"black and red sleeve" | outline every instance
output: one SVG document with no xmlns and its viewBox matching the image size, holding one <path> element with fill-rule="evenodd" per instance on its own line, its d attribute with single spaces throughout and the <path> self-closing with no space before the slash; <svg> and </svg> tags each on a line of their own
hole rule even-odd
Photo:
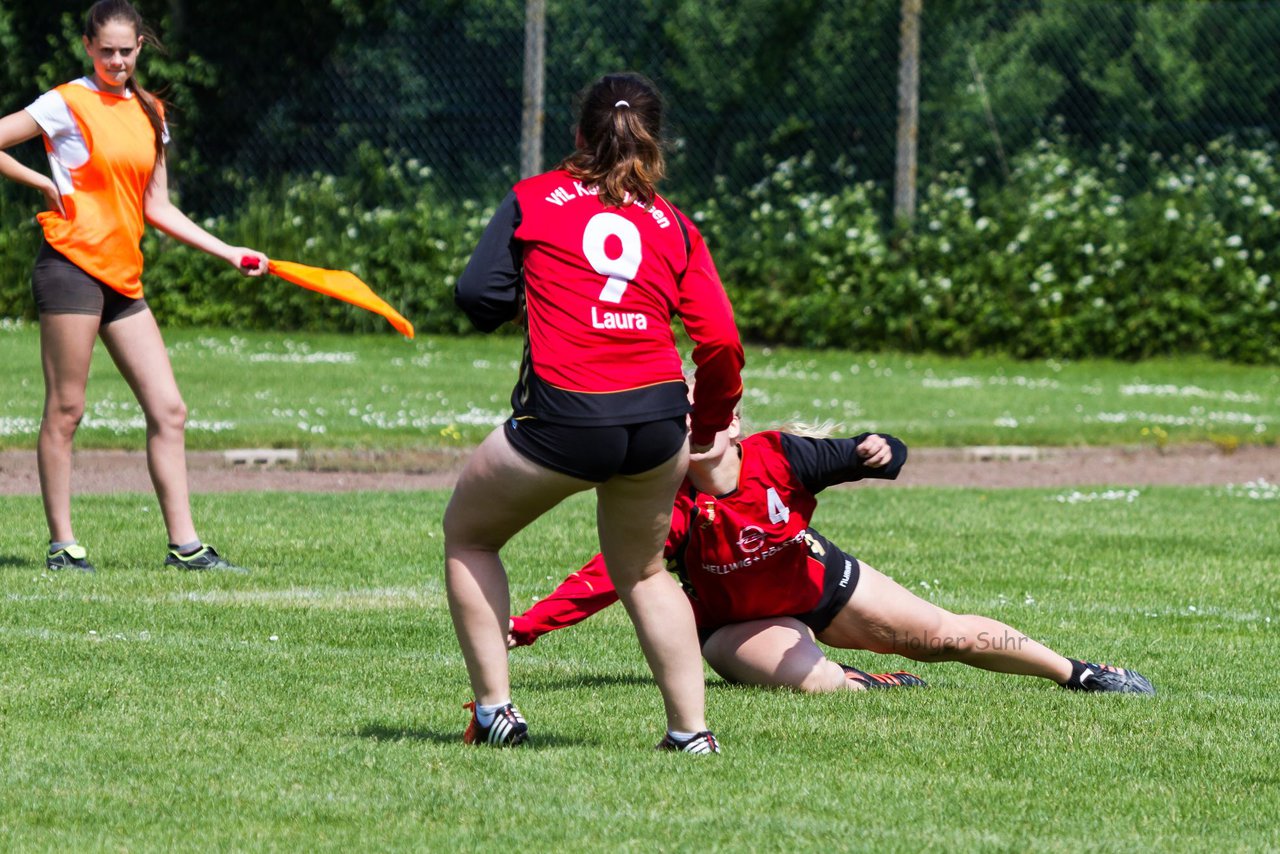
<svg viewBox="0 0 1280 854">
<path fill-rule="evenodd" d="M 680 302 L 678 310 L 685 328 L 694 343 L 692 358 L 695 365 L 693 408 L 690 424 L 690 441 L 694 444 L 709 444 L 717 432 L 727 427 L 743 391 L 741 373 L 745 361 L 743 349 L 730 304 L 709 251 L 699 232 L 685 219 L 690 248 L 689 263 L 680 284 Z"/>
<path fill-rule="evenodd" d="M 901 440 L 887 434 L 879 433 L 889 444 L 892 454 L 890 462 L 883 467 L 873 468 L 865 465 L 855 449 L 872 433 L 864 433 L 851 438 L 826 439 L 803 437 L 780 432 L 782 450 L 793 472 L 808 491 L 815 495 L 829 486 L 868 478 L 885 479 L 896 479 L 907 459 L 907 447 Z"/>
<path fill-rule="evenodd" d="M 489 332 L 517 317 L 522 284 L 523 250 L 514 233 L 521 223 L 521 214 L 516 194 L 512 191 L 501 202 L 483 233 L 455 287 L 455 302 L 478 330 Z"/>
</svg>

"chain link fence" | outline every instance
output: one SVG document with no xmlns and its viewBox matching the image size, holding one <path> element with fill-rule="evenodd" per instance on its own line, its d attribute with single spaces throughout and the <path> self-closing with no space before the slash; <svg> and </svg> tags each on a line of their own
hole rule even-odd
<svg viewBox="0 0 1280 854">
<path fill-rule="evenodd" d="M 1178 150 L 1226 135 L 1273 137 L 1280 100 L 1280 76 L 1271 67 L 1280 47 L 1280 3 L 969 3 L 926 0 L 920 24 L 918 141 L 921 178 L 964 162 L 997 181 L 1017 151 L 1055 133 L 1076 144 L 1084 156 L 1104 146 L 1128 144 L 1143 150 Z M 552 165 L 571 149 L 574 93 L 602 71 L 637 69 L 657 81 L 670 102 L 671 170 L 666 190 L 677 199 L 692 200 L 748 188 L 778 161 L 812 151 L 818 163 L 845 165 L 841 175 L 892 185 L 898 127 L 901 7 L 890 0 L 792 0 L 788 2 L 550 2 L 546 3 L 543 167 Z M 406 0 L 395 5 L 385 25 L 341 42 L 321 68 L 266 107 L 250 133 L 211 134 L 203 154 L 216 167 L 183 187 L 188 205 L 223 213 L 236 203 L 235 185 L 249 179 L 265 185 L 282 176 L 349 171 L 357 154 L 414 161 L 432 168 L 447 196 L 494 200 L 519 176 L 525 10 L 524 0 L 489 0 L 459 4 Z"/>
</svg>

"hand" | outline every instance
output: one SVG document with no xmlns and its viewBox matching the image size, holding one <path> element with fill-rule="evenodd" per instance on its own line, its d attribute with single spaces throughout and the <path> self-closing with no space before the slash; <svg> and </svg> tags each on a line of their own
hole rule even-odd
<svg viewBox="0 0 1280 854">
<path fill-rule="evenodd" d="M 508 624 L 507 645 L 508 650 L 516 648 L 518 645 L 514 633 L 514 619 L 509 618 Z"/>
<path fill-rule="evenodd" d="M 265 254 L 245 247 L 233 247 L 228 260 L 245 276 L 262 276 L 268 272 L 269 259 Z"/>
<path fill-rule="evenodd" d="M 892 459 L 892 450 L 888 442 L 881 436 L 877 434 L 871 434 L 859 444 L 856 450 L 865 465 L 871 468 L 879 468 L 888 464 Z"/>
<path fill-rule="evenodd" d="M 50 180 L 47 186 L 42 186 L 41 190 L 45 198 L 45 202 L 48 209 L 57 212 L 65 218 L 66 214 L 61 195 L 54 183 Z"/>
</svg>

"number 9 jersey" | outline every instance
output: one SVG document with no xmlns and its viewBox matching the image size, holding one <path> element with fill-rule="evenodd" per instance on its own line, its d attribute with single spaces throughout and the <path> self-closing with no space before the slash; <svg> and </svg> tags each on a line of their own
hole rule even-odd
<svg viewBox="0 0 1280 854">
<path fill-rule="evenodd" d="M 743 353 L 730 306 L 710 254 L 694 225 L 660 195 L 648 206 L 604 207 L 595 192 L 562 169 L 520 181 L 496 211 L 456 288 L 456 300 L 478 328 L 487 331 L 517 317 L 523 293 L 527 322 L 525 357 L 512 403 L 516 418 L 533 417 L 556 423 L 600 426 L 636 423 L 681 415 L 690 409 L 671 321 L 679 316 L 692 342 L 696 369 L 691 440 L 704 444 L 728 424 L 741 391 Z"/>
</svg>

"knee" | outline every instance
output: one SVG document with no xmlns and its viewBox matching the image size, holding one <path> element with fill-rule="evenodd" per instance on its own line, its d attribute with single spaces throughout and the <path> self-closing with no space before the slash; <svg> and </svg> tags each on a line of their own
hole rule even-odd
<svg viewBox="0 0 1280 854">
<path fill-rule="evenodd" d="M 148 413 L 148 421 L 153 431 L 164 432 L 180 432 L 185 429 L 188 411 L 185 403 L 180 397 L 160 404 L 155 411 Z"/>
<path fill-rule="evenodd" d="M 455 556 L 467 552 L 498 552 L 506 542 L 491 534 L 484 523 L 483 514 L 471 507 L 455 493 L 445 510 L 442 523 L 446 556 Z"/>
<path fill-rule="evenodd" d="M 46 405 L 42 427 L 47 432 L 52 432 L 60 436 L 69 437 L 74 434 L 83 418 L 84 412 L 84 400 L 64 401 L 50 400 Z"/>
</svg>

